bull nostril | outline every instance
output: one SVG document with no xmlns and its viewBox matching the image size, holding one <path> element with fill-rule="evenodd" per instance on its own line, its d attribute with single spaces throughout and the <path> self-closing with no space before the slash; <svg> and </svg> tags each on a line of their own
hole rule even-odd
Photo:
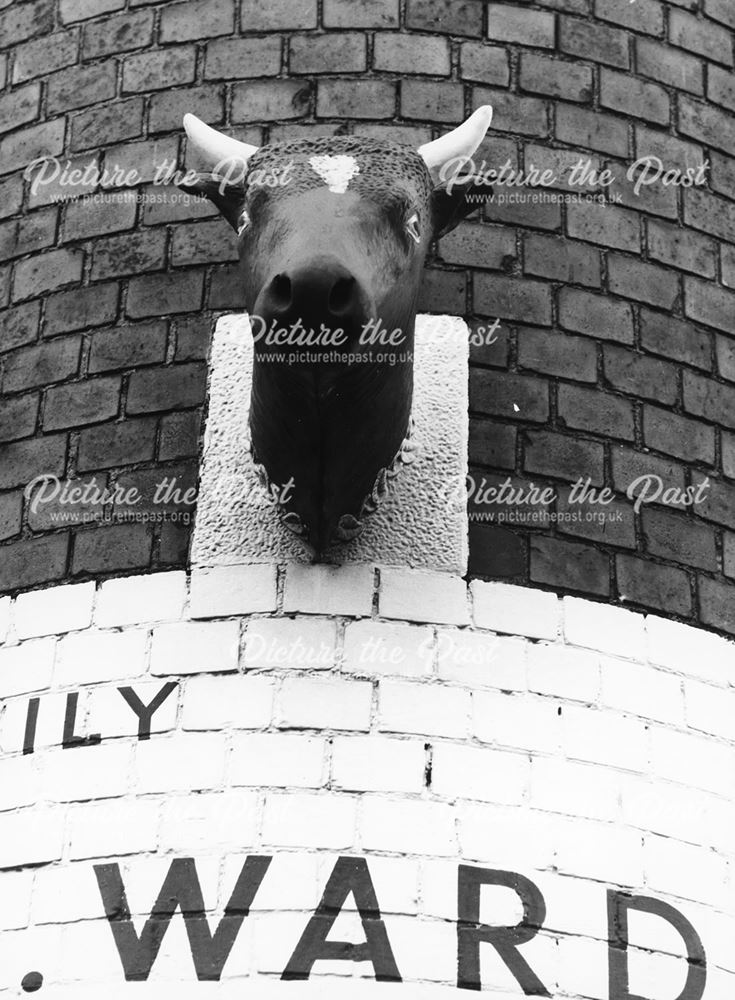
<svg viewBox="0 0 735 1000">
<path fill-rule="evenodd" d="M 333 315 L 341 315 L 347 312 L 354 303 L 355 280 L 352 276 L 348 278 L 341 278 L 336 281 L 330 292 L 328 302 L 328 308 Z"/>
<path fill-rule="evenodd" d="M 292 284 L 290 278 L 284 274 L 279 274 L 273 280 L 271 286 L 271 296 L 273 304 L 277 309 L 282 310 L 289 308 L 292 302 Z"/>
</svg>

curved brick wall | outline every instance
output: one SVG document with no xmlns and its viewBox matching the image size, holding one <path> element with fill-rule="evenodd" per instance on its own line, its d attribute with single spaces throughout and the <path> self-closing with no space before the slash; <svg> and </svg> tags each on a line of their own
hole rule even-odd
<svg viewBox="0 0 735 1000">
<path fill-rule="evenodd" d="M 735 634 L 735 330 L 733 10 L 730 0 L 548 0 L 519 4 L 455 0 L 297 0 L 194 0 L 166 4 L 134 0 L 8 0 L 0 5 L 0 213 L 0 358 L 0 593 L 57 581 L 185 565 L 190 528 L 180 522 L 67 526 L 24 505 L 22 487 L 42 471 L 149 489 L 164 473 L 194 483 L 213 317 L 241 305 L 226 268 L 235 248 L 226 226 L 206 207 L 153 199 L 56 204 L 53 184 L 33 194 L 21 174 L 30 160 L 46 152 L 70 158 L 74 167 L 140 168 L 145 196 L 155 195 L 153 166 L 184 153 L 179 121 L 186 110 L 254 141 L 341 130 L 419 142 L 455 124 L 476 104 L 490 100 L 496 108 L 494 130 L 483 148 L 490 163 L 554 168 L 565 190 L 565 170 L 583 156 L 617 174 L 610 205 L 496 201 L 484 219 L 466 222 L 439 244 L 426 276 L 421 309 L 467 315 L 480 325 L 502 321 L 495 344 L 474 348 L 471 384 L 471 460 L 477 480 L 552 483 L 565 510 L 565 490 L 579 475 L 616 490 L 620 520 L 471 525 L 471 574 L 619 601 Z M 710 163 L 704 187 L 649 186 L 636 195 L 624 172 L 633 160 L 651 153 L 673 168 Z M 694 510 L 656 502 L 635 513 L 623 494 L 633 478 L 656 474 L 673 490 L 711 479 L 707 495 Z"/>
<path fill-rule="evenodd" d="M 121 579 L 40 590 L 0 600 L 0 814 L 0 993 L 23 997 L 20 985 L 32 971 L 45 977 L 41 994 L 56 998 L 160 996 L 162 987 L 180 996 L 363 996 L 420 997 L 457 997 L 457 919 L 514 928 L 522 916 L 518 891 L 533 903 L 521 956 L 551 997 L 674 1000 L 688 975 L 682 930 L 699 968 L 697 1000 L 722 1000 L 735 987 L 733 861 L 735 736 L 731 641 L 669 620 L 525 588 L 401 571 L 360 567 L 336 572 L 264 565 Z M 403 985 L 376 986 L 370 963 L 353 965 L 347 953 L 316 961 L 308 982 L 279 982 L 331 878 L 353 889 L 375 935 L 376 907 Z M 196 915 L 215 930 L 248 856 L 271 859 L 268 871 L 248 869 L 255 893 L 247 915 L 209 966 Z M 171 871 L 204 974 L 221 982 L 197 982 L 181 912 L 171 917 L 157 958 L 143 929 L 166 877 Z M 513 974 L 490 942 L 480 945 L 480 983 L 497 1000 L 521 996 L 519 965 Z M 629 916 L 629 993 L 622 992 L 620 940 L 607 915 L 608 895 L 618 903 L 636 901 Z M 328 940 L 366 941 L 350 900 Z M 459 865 L 465 879 L 486 879 L 474 919 L 467 887 L 458 902 Z M 141 947 L 121 923 L 120 878 Z M 387 970 L 385 943 L 372 936 L 371 952 Z M 130 978 L 149 982 L 126 984 L 116 937 Z"/>
</svg>

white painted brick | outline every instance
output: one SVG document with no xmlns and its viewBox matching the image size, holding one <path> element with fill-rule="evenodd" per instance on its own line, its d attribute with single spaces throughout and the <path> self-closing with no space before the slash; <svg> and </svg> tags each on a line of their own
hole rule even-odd
<svg viewBox="0 0 735 1000">
<path fill-rule="evenodd" d="M 690 728 L 722 737 L 735 743 L 735 693 L 732 689 L 726 691 L 694 681 L 685 683 L 686 717 Z"/>
<path fill-rule="evenodd" d="M 434 917 L 446 920 L 456 920 L 458 907 L 457 892 L 457 864 L 453 861 L 422 860 L 420 874 L 420 906 L 419 911 L 422 915 Z"/>
<path fill-rule="evenodd" d="M 607 821 L 618 819 L 620 812 L 620 784 L 627 779 L 618 772 L 593 765 L 579 764 L 561 759 L 536 757 L 531 764 L 531 783 L 530 806 L 535 809 Z"/>
<path fill-rule="evenodd" d="M 248 918 L 251 954 L 250 969 L 258 974 L 261 982 L 266 983 L 270 980 L 278 980 L 290 957 L 295 942 L 299 940 L 308 919 L 308 915 L 285 912 L 256 913 Z M 331 979 L 327 978 L 332 963 L 320 961 L 312 976 L 312 981 L 317 980 L 320 1000 L 323 995 L 326 1000 L 332 1000 L 334 994 L 329 987 Z M 231 971 L 230 964 L 233 959 L 228 959 L 228 972 L 231 976 L 238 968 L 236 963 Z M 351 939 L 358 940 L 357 931 Z M 240 974 L 249 970 L 245 966 Z M 344 992 L 344 981 L 341 988 Z M 341 921 L 346 922 L 344 916 Z M 342 938 L 346 936 L 342 931 Z"/>
<path fill-rule="evenodd" d="M 289 564 L 286 571 L 284 594 L 284 613 L 298 612 L 327 615 L 371 616 L 374 586 L 374 572 L 371 566 L 359 565 L 332 566 L 324 564 Z"/>
<path fill-rule="evenodd" d="M 563 728 L 563 746 L 567 757 L 634 771 L 645 771 L 648 767 L 649 754 L 646 727 L 642 721 L 625 717 L 614 713 L 569 705 L 564 707 L 562 712 Z"/>
<path fill-rule="evenodd" d="M 538 644 L 528 644 L 528 680 L 529 690 L 554 697 L 594 704 L 599 696 L 600 682 L 599 654 L 590 651 L 572 648 L 562 644 Z"/>
<path fill-rule="evenodd" d="M 650 736 L 652 772 L 659 778 L 702 789 L 735 800 L 735 746 L 722 743 L 690 733 L 682 733 L 660 727 L 652 727 Z"/>
<path fill-rule="evenodd" d="M 643 856 L 642 837 L 638 831 L 619 826 L 576 818 L 563 821 L 559 836 L 556 840 L 556 861 L 559 872 L 625 886 L 641 886 L 643 882 Z"/>
<path fill-rule="evenodd" d="M 638 663 L 603 656 L 600 662 L 602 682 L 602 703 L 611 708 L 652 720 L 679 726 L 684 725 L 684 701 L 682 679 L 676 675 Z M 735 735 L 735 724 L 732 731 Z"/>
<path fill-rule="evenodd" d="M 644 861 L 647 886 L 655 892 L 696 900 L 706 899 L 711 905 L 723 910 L 731 909 L 732 902 L 732 890 L 728 880 L 728 861 L 713 851 L 669 838 L 646 836 L 644 843 Z"/>
<path fill-rule="evenodd" d="M 101 901 L 98 885 L 91 865 L 83 864 L 43 867 L 37 874 L 33 893 L 32 912 L 33 921 L 37 924 L 50 923 L 63 923 L 100 917 Z"/>
<path fill-rule="evenodd" d="M 277 566 L 268 564 L 252 564 L 254 565 L 224 566 L 207 569 L 193 569 L 191 575 L 190 616 L 197 619 L 272 612 L 276 610 L 277 600 Z"/>
<path fill-rule="evenodd" d="M 273 734 L 242 734 L 234 738 L 229 761 L 229 783 L 233 785 L 319 788 L 324 782 L 326 771 L 326 740 L 295 735 Z"/>
<path fill-rule="evenodd" d="M 89 691 L 88 729 L 93 732 L 101 733 L 105 739 L 125 737 L 139 737 L 139 717 L 122 695 L 116 686 Z M 150 733 L 157 734 L 168 732 L 175 728 L 178 702 L 178 692 L 175 688 L 154 712 L 150 721 Z M 146 683 L 137 682 L 129 686 L 145 707 L 149 706 L 162 691 L 165 685 L 160 680 Z"/>
<path fill-rule="evenodd" d="M 0 649 L 0 698 L 4 699 L 16 695 L 44 690 L 50 686 L 56 645 L 56 640 L 52 638 L 43 638 L 26 641 L 16 646 L 6 646 Z"/>
<path fill-rule="evenodd" d="M 88 803 L 74 803 L 68 809 L 67 835 L 70 846 L 70 858 L 74 860 L 91 858 L 118 857 L 156 850 L 160 805 L 156 800 L 140 798 Z"/>
<path fill-rule="evenodd" d="M 34 873 L 30 871 L 22 872 L 0 872 L 0 898 L 2 902 L 0 909 L 0 931 L 3 931 L 26 927 L 29 921 L 30 915 L 31 897 Z"/>
<path fill-rule="evenodd" d="M 355 791 L 420 792 L 424 785 L 424 774 L 426 763 L 426 753 L 423 742 L 379 737 L 351 737 L 335 739 L 333 745 L 332 782 L 335 787 Z"/>
<path fill-rule="evenodd" d="M 16 756 L 9 758 L 0 759 L 0 811 L 4 811 L 34 804 L 37 800 L 40 786 L 40 779 L 34 756 Z"/>
<path fill-rule="evenodd" d="M 321 896 L 322 888 L 319 872 L 326 856 L 313 854 L 279 852 L 275 854 L 251 905 L 251 914 L 260 911 L 315 910 Z M 224 887 L 218 900 L 218 906 L 222 907 L 226 904 L 247 857 L 247 853 L 230 854 L 225 861 L 222 883 Z"/>
<path fill-rule="evenodd" d="M 467 687 L 490 687 L 506 690 L 525 690 L 527 686 L 526 675 L 526 660 L 529 644 L 523 639 L 461 629 L 439 629 L 437 636 L 438 672 L 440 679 L 457 682 Z"/>
<path fill-rule="evenodd" d="M 499 632 L 541 639 L 555 639 L 559 632 L 561 613 L 561 604 L 557 595 L 529 588 L 500 583 L 491 583 L 473 580 L 470 585 L 473 603 L 473 616 L 476 626 Z"/>
<path fill-rule="evenodd" d="M 14 606 L 14 622 L 16 633 L 19 639 L 24 639 L 68 632 L 87 628 L 91 624 L 95 589 L 95 582 L 74 585 L 58 586 L 22 594 L 16 598 Z"/>
<path fill-rule="evenodd" d="M 455 824 L 453 807 L 441 803 L 411 800 L 396 800 L 372 795 L 363 797 L 360 831 L 362 847 L 367 850 L 377 850 L 415 855 L 449 856 L 456 852 Z"/>
<path fill-rule="evenodd" d="M 239 790 L 196 795 L 186 794 L 165 796 L 160 832 L 160 843 L 166 845 L 167 850 L 195 854 L 207 854 L 223 850 L 241 850 L 243 845 L 255 843 L 260 815 L 259 794 Z"/>
<path fill-rule="evenodd" d="M 429 627 L 364 620 L 348 624 L 345 632 L 343 669 L 347 672 L 375 676 L 425 676 L 431 674 L 434 651 L 434 633 Z"/>
<path fill-rule="evenodd" d="M 238 668 L 240 625 L 238 621 L 217 622 L 187 622 L 160 626 L 154 629 L 151 650 L 151 673 L 157 676 L 203 673 L 235 672 Z"/>
<path fill-rule="evenodd" d="M 352 730 L 369 730 L 372 701 L 372 684 L 366 681 L 348 680 L 307 676 L 307 677 L 285 677 L 277 702 L 276 721 L 281 728 L 302 728 Z"/>
<path fill-rule="evenodd" d="M 469 615 L 467 585 L 461 578 L 444 574 L 389 568 L 383 568 L 381 572 L 379 599 L 379 610 L 381 617 L 392 619 L 404 619 L 410 621 L 452 625 L 469 625 Z"/>
<path fill-rule="evenodd" d="M 384 680 L 379 685 L 379 730 L 391 732 L 452 737 L 462 737 L 468 734 L 470 719 L 470 692 L 464 689 L 437 684 Z"/>
<path fill-rule="evenodd" d="M 39 708 L 34 746 L 36 750 L 60 745 L 62 741 L 67 699 L 67 694 L 45 694 L 40 697 Z M 6 753 L 20 752 L 23 747 L 30 697 L 16 697 L 5 702 L 3 711 L 0 715 L 0 750 Z M 86 691 L 79 692 L 78 715 L 82 718 L 86 703 Z"/>
<path fill-rule="evenodd" d="M 560 991 L 558 996 L 603 997 L 608 996 L 608 946 L 606 942 L 562 936 L 558 941 L 556 967 L 558 971 L 556 979 Z"/>
<path fill-rule="evenodd" d="M 178 621 L 182 616 L 186 599 L 186 573 L 178 571 L 117 579 L 103 582 L 98 593 L 95 622 L 100 628 L 168 621 Z"/>
<path fill-rule="evenodd" d="M 551 699 L 541 698 L 520 694 L 510 694 L 477 691 L 472 694 L 473 731 L 477 738 L 486 743 L 527 750 L 537 753 L 554 753 L 560 748 L 562 729 L 558 711 L 558 704 Z"/>
<path fill-rule="evenodd" d="M 451 982 L 456 973 L 456 931 L 450 922 L 423 919 L 419 917 L 398 916 L 390 920 L 388 931 L 398 967 L 408 984 L 413 982 L 415 992 L 410 994 L 414 1000 L 424 997 L 432 997 L 436 1000 L 445 997 L 446 986 L 432 985 Z M 487 961 L 483 975 L 483 986 L 487 983 Z M 491 995 L 494 1000 L 499 995 L 493 990 Z"/>
<path fill-rule="evenodd" d="M 0 598 L 0 644 L 2 644 L 6 641 L 9 629 L 10 621 L 11 601 L 10 597 Z"/>
<path fill-rule="evenodd" d="M 184 686 L 182 721 L 183 728 L 189 730 L 217 730 L 227 728 L 258 729 L 268 726 L 272 718 L 275 685 L 272 679 L 259 676 L 224 676 L 220 677 L 197 677 L 186 679 Z"/>
<path fill-rule="evenodd" d="M 99 745 L 47 751 L 38 759 L 42 777 L 42 793 L 44 798 L 57 802 L 76 801 L 119 797 L 128 790 L 132 748 L 130 744 L 104 742 Z"/>
<path fill-rule="evenodd" d="M 553 848 L 559 823 L 559 817 L 525 809 L 475 803 L 461 803 L 457 808 L 459 839 L 463 859 L 491 868 L 502 868 L 512 871 L 525 871 L 529 866 L 533 869 L 542 870 L 551 866 L 554 855 Z"/>
<path fill-rule="evenodd" d="M 133 628 L 125 631 L 104 631 L 91 629 L 64 637 L 59 643 L 54 678 L 55 686 L 62 687 L 123 680 L 140 676 L 146 669 L 146 654 L 147 632 Z"/>
<path fill-rule="evenodd" d="M 452 798 L 464 798 L 511 805 L 519 804 L 523 801 L 529 782 L 529 759 L 525 756 L 485 748 L 439 743 L 433 747 L 432 790 L 437 795 Z"/>
<path fill-rule="evenodd" d="M 47 863 L 57 860 L 61 857 L 64 843 L 64 811 L 56 807 L 41 806 L 36 808 L 8 814 L 2 817 L 2 837 L 0 837 L 0 869 Z"/>
<path fill-rule="evenodd" d="M 244 640 L 243 657 L 245 668 L 249 670 L 293 669 L 325 670 L 334 668 L 336 659 L 336 625 L 334 620 L 298 617 L 294 619 L 284 617 L 252 620 L 248 625 Z"/>
<path fill-rule="evenodd" d="M 542 892 L 547 904 L 547 923 L 549 927 L 562 928 L 569 934 L 593 937 L 607 944 L 608 930 L 606 907 L 600 905 L 601 885 L 584 879 L 562 876 L 557 873 L 535 871 L 532 879 Z"/>
<path fill-rule="evenodd" d="M 735 660 L 735 643 L 702 629 L 650 615 L 646 619 L 647 649 L 650 661 L 701 679 L 725 685 L 732 683 L 732 671 Z"/>
<path fill-rule="evenodd" d="M 357 801 L 354 797 L 342 794 L 275 793 L 266 795 L 263 819 L 262 836 L 263 844 L 284 847 L 323 848 L 339 850 L 350 848 L 354 845 Z"/>
<path fill-rule="evenodd" d="M 568 642 L 574 645 L 596 649 L 616 656 L 645 659 L 645 643 L 644 616 L 621 608 L 570 597 L 564 597 L 564 634 Z"/>
<path fill-rule="evenodd" d="M 709 845 L 732 852 L 732 830 L 735 826 L 735 807 L 733 803 L 724 801 L 697 790 L 641 778 L 626 782 L 622 790 L 623 818 L 628 826 L 670 837 L 697 845 Z"/>
<path fill-rule="evenodd" d="M 154 738 L 137 744 L 133 786 L 138 793 L 182 791 L 196 791 L 220 787 L 223 781 L 225 753 L 225 739 L 223 735 L 207 733 Z"/>
<path fill-rule="evenodd" d="M 418 910 L 419 864 L 418 860 L 405 857 L 394 858 L 372 855 L 367 859 L 370 876 L 374 886 L 382 914 L 415 914 Z M 338 855 L 319 854 L 319 883 L 320 889 L 325 885 L 337 861 Z M 344 912 L 353 912 L 357 909 L 353 895 L 348 895 L 343 908 Z"/>
</svg>

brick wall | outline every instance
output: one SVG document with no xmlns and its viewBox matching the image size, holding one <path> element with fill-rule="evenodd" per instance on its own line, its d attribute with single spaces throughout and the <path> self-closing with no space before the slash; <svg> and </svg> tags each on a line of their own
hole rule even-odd
<svg viewBox="0 0 735 1000">
<path fill-rule="evenodd" d="M 475 325 L 502 320 L 498 342 L 473 349 L 470 458 L 477 480 L 551 483 L 562 492 L 580 474 L 615 491 L 622 519 L 606 529 L 590 523 L 471 524 L 471 575 L 575 592 L 664 613 L 735 635 L 735 206 L 733 15 L 729 0 L 541 0 L 531 3 L 482 3 L 477 0 L 297 0 L 187 0 L 178 4 L 130 0 L 0 1 L 0 443 L 0 593 L 45 583 L 185 565 L 190 528 L 180 523 L 67 526 L 35 516 L 23 499 L 23 487 L 40 472 L 148 488 L 164 473 L 195 482 L 210 334 L 215 316 L 242 305 L 227 268 L 235 249 L 226 225 L 203 205 L 108 197 L 99 204 L 57 203 L 53 184 L 32 194 L 22 172 L 31 159 L 46 153 L 70 158 L 74 168 L 115 164 L 144 172 L 143 193 L 154 194 L 152 165 L 183 155 L 180 118 L 187 110 L 254 142 L 318 132 L 348 131 L 420 142 L 456 123 L 479 102 L 495 105 L 494 131 L 483 148 L 490 164 L 538 165 L 563 172 L 582 155 L 616 172 L 615 205 L 499 203 L 442 240 L 427 269 L 421 308 L 469 316 Z M 633 478 L 650 472 L 681 489 L 711 478 L 707 500 L 693 509 L 658 502 L 634 513 L 624 493 Z M 674 168 L 710 162 L 705 186 L 634 188 L 624 177 L 630 162 L 652 153 Z"/>
<path fill-rule="evenodd" d="M 735 739 L 731 641 L 670 620 L 529 588 L 400 571 L 262 565 L 131 577 L 38 590 L 0 599 L 0 919 L 1 991 L 12 996 L 31 971 L 42 973 L 45 991 L 62 998 L 136 994 L 232 997 L 234 989 L 283 996 L 293 991 L 278 981 L 340 855 L 365 858 L 404 986 L 391 985 L 391 996 L 457 997 L 457 864 L 516 873 L 536 885 L 546 902 L 543 929 L 520 950 L 553 997 L 608 997 L 607 890 L 642 895 L 676 908 L 700 936 L 708 964 L 705 1000 L 730 996 L 735 980 L 732 944 Z M 248 853 L 273 858 L 218 983 L 197 984 L 181 913 L 175 914 L 146 985 L 126 983 L 95 877 L 95 866 L 118 863 L 139 934 L 174 858 L 194 858 L 210 926 L 214 930 Z M 630 987 L 636 997 L 674 997 L 685 979 L 683 942 L 664 919 L 631 920 Z M 378 992 L 370 964 L 316 963 L 310 982 L 291 987 L 300 996 L 315 998 L 365 988 Z M 481 949 L 482 986 L 499 998 L 522 995 L 517 982 L 489 943 Z M 484 887 L 482 921 L 514 926 L 521 915 L 511 892 Z M 330 939 L 364 941 L 363 931 L 343 914 Z"/>
</svg>

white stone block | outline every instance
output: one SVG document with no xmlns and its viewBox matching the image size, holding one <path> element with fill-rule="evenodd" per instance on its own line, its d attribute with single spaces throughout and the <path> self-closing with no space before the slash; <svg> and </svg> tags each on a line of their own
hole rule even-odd
<svg viewBox="0 0 735 1000">
<path fill-rule="evenodd" d="M 473 688 L 497 688 L 506 691 L 520 691 L 527 689 L 526 668 L 527 653 L 534 648 L 524 639 L 497 635 L 481 631 L 470 631 L 466 629 L 438 629 L 437 636 L 438 675 L 441 679 Z"/>
<path fill-rule="evenodd" d="M 379 614 L 384 618 L 452 625 L 469 625 L 469 614 L 467 585 L 460 577 L 444 574 L 387 568 L 381 569 L 379 600 Z"/>
<path fill-rule="evenodd" d="M 406 681 L 384 680 L 379 685 L 379 730 L 386 732 L 441 736 L 460 739 L 468 734 L 470 721 L 470 692 L 464 689 L 437 684 L 428 684 Z"/>
<path fill-rule="evenodd" d="M 237 672 L 239 659 L 240 623 L 233 620 L 220 622 L 184 622 L 159 626 L 154 629 L 151 650 L 151 673 L 157 676 L 203 673 Z"/>
<path fill-rule="evenodd" d="M 96 745 L 46 751 L 39 760 L 42 778 L 42 796 L 49 801 L 64 802 L 111 798 L 124 795 L 130 785 L 130 768 L 132 757 L 132 746 L 127 743 L 103 743 Z"/>
<path fill-rule="evenodd" d="M 225 737 L 221 734 L 178 734 L 172 737 L 157 737 L 137 744 L 132 786 L 137 793 L 185 791 L 191 792 L 219 788 L 223 784 L 225 753 Z"/>
<path fill-rule="evenodd" d="M 276 709 L 276 724 L 282 728 L 304 728 L 366 731 L 370 728 L 373 689 L 371 683 L 364 681 L 306 676 L 308 677 L 288 677 L 283 681 Z"/>
<path fill-rule="evenodd" d="M 715 852 L 696 845 L 687 844 L 670 838 L 647 836 L 644 843 L 644 861 L 647 884 L 654 893 L 681 897 L 696 901 L 704 899 L 713 906 L 726 912 L 732 905 L 732 890 L 728 877 L 728 860 Z"/>
<path fill-rule="evenodd" d="M 345 633 L 343 667 L 344 672 L 373 676 L 389 676 L 394 675 L 419 677 L 431 674 L 435 645 L 433 630 L 428 627 L 389 623 L 380 621 L 362 620 L 348 624 Z"/>
<path fill-rule="evenodd" d="M 693 729 L 719 736 L 731 742 L 735 742 L 735 690 L 724 690 L 695 681 L 686 681 L 685 686 L 686 716 L 689 727 Z"/>
<path fill-rule="evenodd" d="M 255 843 L 261 814 L 259 794 L 238 789 L 233 791 L 207 792 L 197 795 L 187 793 L 165 796 L 159 835 L 161 844 L 165 844 L 168 850 L 174 852 L 206 855 L 223 850 L 242 850 L 242 845 Z"/>
<path fill-rule="evenodd" d="M 528 646 L 528 684 L 531 691 L 553 697 L 593 704 L 598 700 L 600 687 L 599 653 L 573 648 L 561 643 L 553 644 L 535 643 Z"/>
<path fill-rule="evenodd" d="M 560 873 L 574 875 L 629 887 L 643 885 L 643 847 L 640 833 L 623 826 L 575 818 L 564 820 L 556 841 L 556 863 Z"/>
<path fill-rule="evenodd" d="M 100 893 L 92 866 L 85 863 L 41 868 L 37 875 L 33 895 L 32 916 L 35 923 L 65 923 L 98 918 L 100 914 Z"/>
<path fill-rule="evenodd" d="M 31 896 L 34 876 L 34 871 L 12 872 L 0 872 L 0 898 L 3 902 L 0 908 L 0 931 L 27 927 L 30 917 Z"/>
<path fill-rule="evenodd" d="M 432 791 L 436 794 L 453 800 L 457 798 L 472 799 L 510 805 L 519 805 L 524 799 L 529 783 L 529 761 L 527 756 L 500 751 L 486 747 L 462 746 L 446 743 L 436 743 L 433 749 L 432 778 Z"/>
<path fill-rule="evenodd" d="M 502 868 L 512 871 L 519 871 L 528 869 L 543 870 L 552 866 L 554 855 L 554 846 L 561 817 L 518 808 L 468 802 L 459 804 L 456 810 L 461 854 L 466 861 L 472 861 L 489 868 Z"/>
<path fill-rule="evenodd" d="M 642 660 L 646 657 L 644 619 L 642 615 L 617 607 L 571 597 L 564 597 L 564 634 L 567 641 L 573 645 L 595 649 L 614 655 Z"/>
<path fill-rule="evenodd" d="M 362 737 L 336 738 L 333 743 L 332 772 L 332 783 L 334 787 L 352 791 L 372 791 L 414 793 L 420 793 L 424 786 L 424 776 L 427 760 L 423 742 L 370 736 Z"/>
<path fill-rule="evenodd" d="M 321 848 L 340 850 L 352 848 L 355 838 L 357 800 L 352 796 L 323 793 L 297 793 L 267 793 L 263 817 L 262 838 L 264 845 L 279 847 Z"/>
<path fill-rule="evenodd" d="M 561 719 L 563 735 L 563 749 L 568 758 L 616 767 L 636 772 L 645 772 L 648 768 L 649 753 L 646 724 L 641 720 L 633 719 L 611 711 L 597 710 L 568 704 L 563 709 Z"/>
<path fill-rule="evenodd" d="M 0 813 L 6 811 L 34 804 L 38 798 L 40 779 L 36 763 L 32 756 L 16 756 L 0 759 Z"/>
<path fill-rule="evenodd" d="M 14 621 L 17 638 L 22 639 L 58 634 L 87 628 L 91 624 L 95 591 L 95 582 L 54 587 L 22 594 L 16 598 L 14 606 Z"/>
<path fill-rule="evenodd" d="M 65 636 L 59 643 L 54 675 L 54 684 L 59 687 L 72 687 L 76 685 L 118 681 L 139 677 L 146 672 L 146 649 L 148 636 L 146 630 L 130 629 L 123 631 L 104 631 L 96 629 L 89 629 L 83 632 Z"/>
<path fill-rule="evenodd" d="M 700 679 L 723 685 L 732 684 L 732 670 L 735 663 L 735 642 L 702 629 L 650 615 L 645 620 L 648 659 L 652 662 Z"/>
<path fill-rule="evenodd" d="M 0 598 L 0 644 L 2 644 L 6 641 L 9 629 L 10 623 L 11 601 L 10 597 Z"/>
<path fill-rule="evenodd" d="M 184 689 L 182 721 L 183 728 L 187 730 L 219 730 L 231 727 L 243 729 L 258 729 L 267 727 L 272 720 L 275 684 L 272 680 L 261 676 L 224 676 L 220 677 L 195 677 L 186 680 Z"/>
<path fill-rule="evenodd" d="M 327 555 L 327 561 L 421 567 L 461 575 L 466 571 L 467 550 L 466 486 L 468 434 L 468 332 L 465 323 L 457 317 L 418 316 L 416 322 L 413 413 L 414 425 L 412 440 L 419 446 L 416 461 L 400 470 L 378 511 L 366 520 L 363 535 L 345 546 L 334 547 Z M 280 524 L 274 506 L 258 481 L 249 452 L 248 426 L 254 345 L 247 315 L 222 317 L 217 324 L 212 348 L 209 411 L 192 553 L 193 565 L 210 566 L 247 561 L 255 563 L 310 562 L 311 556 L 302 543 Z"/>
<path fill-rule="evenodd" d="M 533 757 L 531 765 L 531 783 L 530 804 L 532 808 L 603 821 L 612 821 L 619 818 L 621 785 L 625 778 L 620 772 L 589 764 L 580 764 L 558 758 Z"/>
<path fill-rule="evenodd" d="M 555 639 L 559 632 L 561 613 L 561 603 L 555 594 L 507 584 L 473 581 L 470 585 L 472 596 L 474 621 L 477 626 L 499 632 L 541 639 Z"/>
<path fill-rule="evenodd" d="M 326 776 L 326 742 L 322 739 L 297 735 L 271 734 L 245 734 L 234 737 L 230 754 L 228 767 L 229 785 L 317 788 L 323 784 Z"/>
<path fill-rule="evenodd" d="M 0 837 L 0 869 L 45 864 L 60 859 L 64 844 L 64 811 L 56 807 L 41 806 L 34 809 L 28 809 L 3 815 L 2 820 L 2 837 Z"/>
<path fill-rule="evenodd" d="M 246 670 L 271 670 L 276 669 L 299 670 L 326 670 L 334 668 L 336 661 L 336 623 L 329 619 L 299 617 L 293 618 L 286 617 L 255 619 L 249 622 L 244 638 L 242 657 Z"/>
<path fill-rule="evenodd" d="M 16 646 L 5 646 L 0 649 L 0 700 L 16 695 L 45 690 L 50 687 L 56 646 L 56 640 L 52 638 L 40 638 L 26 641 Z"/>
<path fill-rule="evenodd" d="M 672 729 L 655 726 L 650 730 L 651 762 L 652 772 L 658 778 L 701 789 L 735 801 L 735 744 L 721 742 L 715 739 L 696 735 L 690 732 L 678 732 Z"/>
<path fill-rule="evenodd" d="M 126 855 L 135 855 L 156 850 L 160 812 L 160 803 L 152 799 L 137 798 L 111 801 L 75 803 L 68 807 L 68 835 L 71 860 L 109 857 L 116 858 Z"/>
<path fill-rule="evenodd" d="M 374 569 L 369 565 L 328 566 L 324 564 L 304 565 L 293 564 L 287 567 L 284 594 L 284 613 L 300 612 L 310 614 L 368 616 L 372 613 L 374 585 Z"/>
<path fill-rule="evenodd" d="M 684 699 L 682 679 L 676 675 L 638 663 L 603 656 L 600 661 L 602 684 L 601 700 L 604 705 L 628 714 L 681 727 L 684 723 Z M 732 731 L 735 735 L 735 724 Z"/>
<path fill-rule="evenodd" d="M 140 729 L 140 716 L 163 692 L 166 686 L 162 680 L 145 683 L 138 682 L 125 686 L 130 688 L 129 696 L 139 700 L 140 705 L 134 700 L 138 712 L 130 705 L 117 686 L 108 686 L 89 692 L 88 727 L 90 731 L 103 734 L 104 739 L 128 737 L 138 737 Z M 175 728 L 178 702 L 178 691 L 175 687 L 166 696 L 164 701 L 154 710 L 148 726 L 150 733 L 155 734 L 168 732 Z"/>
<path fill-rule="evenodd" d="M 244 614 L 275 612 L 277 601 L 277 566 L 268 564 L 219 566 L 206 569 L 193 568 L 191 576 L 190 615 L 193 619 L 235 616 Z"/>
<path fill-rule="evenodd" d="M 186 599 L 186 576 L 184 572 L 175 571 L 104 581 L 100 587 L 95 615 L 95 624 L 101 628 L 180 620 L 182 616 Z"/>
<path fill-rule="evenodd" d="M 534 753 L 556 753 L 560 746 L 562 735 L 562 722 L 558 712 L 558 702 L 551 699 L 534 697 L 521 693 L 513 694 L 491 691 L 477 691 L 472 694 L 472 730 L 475 736 L 483 742 L 506 747 L 529 750 Z"/>
<path fill-rule="evenodd" d="M 363 798 L 360 834 L 363 849 L 415 855 L 447 856 L 455 854 L 457 848 L 453 807 L 447 804 L 418 800 L 399 800 L 370 795 Z"/>
</svg>

